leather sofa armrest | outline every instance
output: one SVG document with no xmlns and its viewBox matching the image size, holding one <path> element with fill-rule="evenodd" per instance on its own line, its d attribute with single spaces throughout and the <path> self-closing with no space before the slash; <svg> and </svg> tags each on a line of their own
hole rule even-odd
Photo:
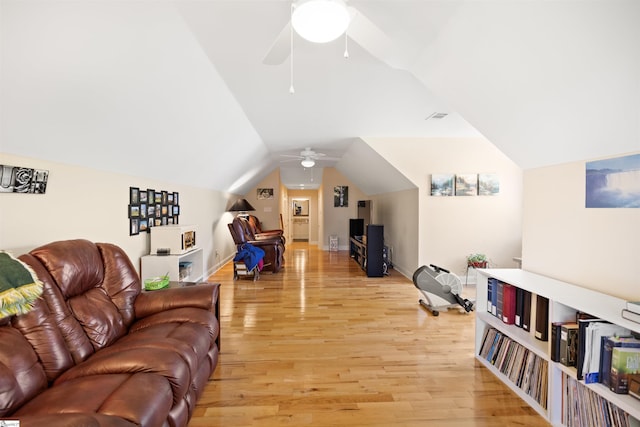
<svg viewBox="0 0 640 427">
<path fill-rule="evenodd" d="M 136 299 L 134 306 L 136 318 L 140 319 L 159 312 L 176 308 L 191 307 L 206 309 L 214 313 L 219 319 L 219 284 L 201 283 L 196 285 L 177 288 L 172 288 L 154 291 L 141 292 Z"/>
</svg>

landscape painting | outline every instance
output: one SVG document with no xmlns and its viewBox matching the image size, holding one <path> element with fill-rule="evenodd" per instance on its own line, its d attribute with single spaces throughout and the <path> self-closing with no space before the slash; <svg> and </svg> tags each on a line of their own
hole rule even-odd
<svg viewBox="0 0 640 427">
<path fill-rule="evenodd" d="M 455 174 L 431 174 L 431 196 L 454 196 L 454 184 Z"/>
<path fill-rule="evenodd" d="M 586 163 L 586 188 L 585 207 L 590 208 L 640 208 L 640 154 L 589 162 Z"/>
<path fill-rule="evenodd" d="M 457 174 L 456 177 L 456 181 L 455 196 L 474 196 L 478 195 L 478 174 Z"/>
</svg>

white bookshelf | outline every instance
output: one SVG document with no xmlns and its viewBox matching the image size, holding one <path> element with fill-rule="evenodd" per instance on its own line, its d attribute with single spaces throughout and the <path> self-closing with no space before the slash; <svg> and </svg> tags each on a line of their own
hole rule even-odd
<svg viewBox="0 0 640 427">
<path fill-rule="evenodd" d="M 585 312 L 636 332 L 640 332 L 640 324 L 621 318 L 621 311 L 625 306 L 625 300 L 520 269 L 480 269 L 477 276 L 475 353 L 477 359 L 507 385 L 526 402 L 554 426 L 562 426 L 562 409 L 563 397 L 562 374 L 576 378 L 576 369 L 552 361 L 550 355 L 550 341 L 539 341 L 533 335 L 535 328 L 534 310 L 532 306 L 531 331 L 526 331 L 513 325 L 506 325 L 499 319 L 487 312 L 487 281 L 491 277 L 549 299 L 549 327 L 552 322 L 573 320 L 577 311 Z M 485 330 L 492 327 L 505 334 L 540 357 L 548 363 L 548 396 L 546 409 L 512 383 L 494 366 L 479 355 Z M 585 384 L 581 381 L 587 388 L 626 412 L 635 422 L 640 419 L 640 401 L 628 395 L 615 394 L 601 384 Z"/>
<path fill-rule="evenodd" d="M 203 280 L 204 274 L 204 270 L 203 249 L 197 248 L 183 254 L 171 255 L 156 255 L 154 254 L 146 255 L 141 258 L 141 280 L 159 276 L 163 276 L 167 273 L 171 281 L 192 282 L 199 282 Z M 179 266 L 181 262 L 191 262 L 191 271 L 189 275 L 181 279 Z"/>
</svg>

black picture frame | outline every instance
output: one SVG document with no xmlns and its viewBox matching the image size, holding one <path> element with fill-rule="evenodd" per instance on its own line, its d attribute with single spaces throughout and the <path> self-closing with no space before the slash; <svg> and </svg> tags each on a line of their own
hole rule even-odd
<svg viewBox="0 0 640 427">
<path fill-rule="evenodd" d="M 147 218 L 148 216 L 147 209 L 148 211 L 148 205 L 145 203 L 140 203 L 140 218 L 143 219 Z M 142 197 L 142 194 L 146 194 L 146 192 L 142 192 L 141 195 Z"/>
<path fill-rule="evenodd" d="M 147 203 L 150 205 L 155 203 L 155 190 L 153 189 L 147 189 Z"/>
<path fill-rule="evenodd" d="M 174 192 L 173 195 L 174 205 L 179 205 L 179 194 L 178 192 Z"/>
<path fill-rule="evenodd" d="M 140 219 L 139 224 L 139 233 L 148 232 L 149 224 L 149 220 L 145 218 L 146 219 Z"/>
<path fill-rule="evenodd" d="M 128 217 L 131 218 L 139 218 L 140 216 L 140 205 L 128 205 Z"/>
<path fill-rule="evenodd" d="M 130 187 L 130 192 L 129 190 L 130 197 L 130 201 L 128 202 L 132 205 L 138 205 L 140 202 L 140 191 L 139 187 Z"/>
<path fill-rule="evenodd" d="M 140 228 L 140 222 L 139 218 L 130 218 L 130 225 L 129 229 L 130 233 L 130 236 L 137 235 L 139 234 Z"/>
</svg>

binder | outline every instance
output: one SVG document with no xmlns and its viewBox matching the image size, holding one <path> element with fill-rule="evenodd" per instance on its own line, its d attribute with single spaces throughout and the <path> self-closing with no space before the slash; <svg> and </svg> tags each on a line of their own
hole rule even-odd
<svg viewBox="0 0 640 427">
<path fill-rule="evenodd" d="M 561 329 L 562 325 L 566 322 L 553 322 L 551 325 L 551 352 L 550 356 L 552 361 L 556 362 L 560 362 L 560 349 Z"/>
<path fill-rule="evenodd" d="M 503 296 L 504 282 L 498 280 L 497 285 L 497 293 L 496 312 L 496 316 L 500 319 L 502 319 L 503 302 Z"/>
<path fill-rule="evenodd" d="M 502 321 L 506 324 L 514 324 L 515 320 L 516 291 L 516 288 L 510 284 L 504 283 L 503 286 L 503 300 L 502 317 Z"/>
<path fill-rule="evenodd" d="M 495 282 L 498 280 L 494 278 L 488 278 L 487 283 L 487 310 L 490 314 L 491 313 L 493 312 L 493 294 L 495 287 Z"/>
<path fill-rule="evenodd" d="M 535 338 L 544 341 L 548 341 L 548 331 L 549 327 L 548 322 L 548 317 L 549 301 L 547 298 L 537 295 L 536 300 L 536 317 L 535 334 Z"/>
<path fill-rule="evenodd" d="M 522 327 L 522 321 L 524 309 L 524 293 L 525 291 L 521 288 L 516 288 L 516 304 L 515 311 L 514 324 L 518 327 Z"/>
<path fill-rule="evenodd" d="M 491 314 L 495 316 L 497 316 L 497 307 L 498 287 L 498 282 L 500 282 L 496 279 L 493 279 L 492 301 L 492 309 Z"/>
<path fill-rule="evenodd" d="M 521 322 L 522 320 L 522 328 L 526 331 L 530 331 L 531 311 L 531 307 L 532 303 L 531 296 L 532 296 L 531 291 L 523 290 L 523 312 Z"/>
<path fill-rule="evenodd" d="M 578 350 L 577 354 L 576 367 L 577 371 L 576 378 L 579 380 L 583 380 L 583 367 L 585 355 L 586 333 L 586 328 L 590 322 L 604 322 L 605 320 L 597 318 L 592 317 L 583 313 L 577 313 L 578 320 L 578 338 Z"/>
</svg>

